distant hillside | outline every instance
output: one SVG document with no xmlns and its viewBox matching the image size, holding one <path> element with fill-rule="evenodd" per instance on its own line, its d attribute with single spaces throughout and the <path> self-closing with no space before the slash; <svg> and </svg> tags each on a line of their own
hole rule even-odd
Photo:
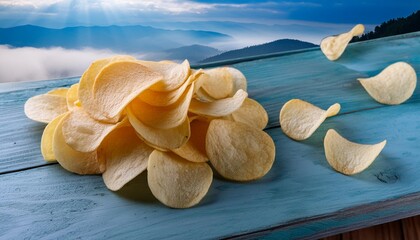
<svg viewBox="0 0 420 240">
<path fill-rule="evenodd" d="M 217 61 L 232 59 L 252 56 L 264 54 L 294 50 L 303 49 L 305 48 L 316 47 L 317 45 L 307 42 L 291 39 L 282 39 L 259 45 L 252 46 L 240 49 L 225 52 L 215 56 L 207 58 L 201 61 L 201 63 Z"/>
<path fill-rule="evenodd" d="M 211 47 L 195 44 L 197 45 L 186 46 L 178 48 L 166 50 L 165 53 L 167 54 L 166 59 L 181 60 L 187 59 L 191 62 L 189 63 L 194 63 L 206 58 L 219 54 L 222 52 L 217 49 Z"/>
<path fill-rule="evenodd" d="M 359 37 L 355 37 L 352 42 L 362 41 L 372 39 L 407 33 L 413 32 L 420 31 L 420 9 L 418 11 L 406 17 L 394 19 L 389 20 L 375 27 L 374 31 L 369 31 L 371 32 L 366 33 Z"/>
<path fill-rule="evenodd" d="M 98 49 L 110 49 L 115 51 L 134 52 L 139 53 L 143 51 L 159 51 L 170 48 L 183 47 L 186 43 L 191 44 L 207 44 L 219 41 L 225 41 L 232 38 L 228 35 L 216 32 L 207 31 L 185 30 L 168 30 L 143 26 L 114 26 L 74 27 L 69 27 L 61 29 L 53 29 L 27 25 L 10 28 L 0 28 L 0 44 L 6 44 L 15 47 L 23 47 L 27 46 L 40 48 L 41 47 L 60 47 L 74 49 L 80 49 L 88 47 Z"/>
</svg>

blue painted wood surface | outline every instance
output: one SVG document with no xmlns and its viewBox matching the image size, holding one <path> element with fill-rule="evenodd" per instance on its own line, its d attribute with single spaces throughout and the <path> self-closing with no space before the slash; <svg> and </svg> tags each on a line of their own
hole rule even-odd
<svg viewBox="0 0 420 240">
<path fill-rule="evenodd" d="M 346 62 L 328 62 L 318 50 L 235 64 L 249 79 L 249 94 L 260 101 L 269 112 L 271 129 L 266 130 L 275 140 L 277 153 L 273 169 L 261 180 L 245 184 L 226 181 L 216 176 L 208 194 L 197 207 L 184 210 L 169 209 L 157 202 L 148 190 L 145 175 L 141 175 L 118 193 L 107 191 L 100 176 L 80 176 L 66 172 L 57 164 L 44 166 L 39 150 L 39 142 L 43 125 L 32 122 L 23 116 L 23 103 L 30 96 L 46 92 L 52 87 L 66 86 L 78 80 L 74 79 L 0 85 L 0 170 L 0 238 L 8 239 L 13 238 L 102 238 L 181 239 L 207 239 L 229 237 L 245 238 L 252 237 L 271 239 L 322 236 L 420 213 L 420 143 L 420 98 L 419 87 L 408 103 L 397 106 L 387 106 L 376 104 L 354 79 L 372 72 L 359 73 L 346 67 Z M 349 139 L 363 143 L 375 143 L 387 138 L 387 146 L 373 164 L 366 171 L 352 177 L 342 175 L 331 169 L 325 159 L 322 141 L 328 128 L 333 128 Z M 278 126 L 278 112 L 282 104 L 291 98 L 303 98 L 325 107 L 334 102 L 342 103 L 342 114 L 326 120 L 309 140 L 297 142 L 286 137 Z M 420 43 L 420 38 L 404 37 L 398 46 L 408 41 L 418 47 Z M 418 56 L 407 52 L 394 54 L 408 55 L 415 62 Z M 357 46 L 362 47 L 375 42 L 366 42 Z M 420 69 L 414 64 L 418 73 Z"/>
</svg>

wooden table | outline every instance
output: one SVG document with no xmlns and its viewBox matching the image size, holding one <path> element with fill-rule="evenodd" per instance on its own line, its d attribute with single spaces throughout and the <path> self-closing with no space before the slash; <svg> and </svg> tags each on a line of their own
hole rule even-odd
<svg viewBox="0 0 420 240">
<path fill-rule="evenodd" d="M 276 146 L 276 160 L 270 172 L 261 180 L 244 184 L 215 179 L 208 194 L 198 206 L 184 210 L 166 208 L 153 197 L 148 189 L 144 173 L 117 193 L 105 189 L 101 176 L 79 176 L 65 171 L 57 164 L 48 164 L 42 160 L 39 147 L 42 131 L 45 125 L 33 122 L 24 116 L 23 104 L 29 97 L 46 92 L 52 88 L 67 86 L 77 81 L 77 78 L 36 82 L 0 84 L 0 238 L 6 239 L 23 238 L 75 239 L 96 238 L 173 239 L 258 238 L 263 239 L 318 238 L 350 230 L 420 214 L 420 86 L 416 90 L 411 99 L 402 105 L 390 106 L 378 104 L 364 90 L 355 78 L 369 76 L 378 72 L 391 63 L 402 60 L 410 63 L 420 74 L 420 32 L 400 36 L 353 44 L 348 49 L 343 58 L 336 62 L 329 62 L 318 49 L 225 62 L 218 65 L 232 64 L 248 77 L 250 96 L 260 102 L 269 113 L 269 125 L 266 130 L 274 139 Z M 347 138 L 360 143 L 374 143 L 387 139 L 387 146 L 373 164 L 366 171 L 351 177 L 336 173 L 327 163 L 324 155 L 323 141 L 326 131 L 332 127 Z M 325 108 L 336 102 L 342 104 L 342 112 L 337 116 L 326 120 L 311 138 L 302 142 L 293 141 L 284 135 L 279 127 L 278 116 L 281 106 L 291 98 L 300 98 Z"/>
</svg>

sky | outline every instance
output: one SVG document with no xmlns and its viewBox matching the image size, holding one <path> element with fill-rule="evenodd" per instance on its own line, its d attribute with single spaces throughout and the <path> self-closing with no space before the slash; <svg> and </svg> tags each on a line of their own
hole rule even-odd
<svg viewBox="0 0 420 240">
<path fill-rule="evenodd" d="M 217 31 L 232 36 L 234 41 L 230 43 L 223 42 L 218 45 L 209 45 L 220 50 L 228 50 L 267 42 L 282 38 L 293 38 L 311 42 L 318 44 L 321 39 L 326 36 L 346 31 L 356 24 L 364 23 L 368 30 L 372 30 L 374 26 L 392 18 L 404 17 L 420 9 L 420 0 L 336 0 L 300 0 L 296 1 L 248 0 L 228 1 L 214 0 L 189 0 L 185 1 L 177 0 L 0 0 L 0 29 L 28 24 L 53 28 L 63 28 L 71 26 L 145 25 L 169 29 L 186 29 Z M 16 48 L 12 46 L 0 45 L 0 82 L 36 80 L 66 77 L 71 76 L 80 76 L 92 60 L 99 58 L 119 54 L 108 49 L 64 49 L 59 46 L 51 48 L 38 48 L 28 47 Z M 218 21 L 207 30 L 203 23 L 199 29 L 197 22 L 204 23 Z M 226 22 L 242 23 L 236 28 L 230 27 Z M 254 23 L 253 27 L 243 28 L 250 25 Z"/>
</svg>

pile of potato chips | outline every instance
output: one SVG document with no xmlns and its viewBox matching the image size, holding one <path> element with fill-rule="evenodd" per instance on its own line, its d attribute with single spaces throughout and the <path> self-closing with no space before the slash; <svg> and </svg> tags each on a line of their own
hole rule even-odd
<svg viewBox="0 0 420 240">
<path fill-rule="evenodd" d="M 385 104 L 394 105 L 403 103 L 411 97 L 416 87 L 417 77 L 415 70 L 408 64 L 404 62 L 397 62 L 389 66 L 377 75 L 370 78 L 362 78 L 358 79 L 370 96 L 380 103 Z M 333 129 L 329 129 L 324 139 L 324 148 L 327 161 L 335 170 L 346 175 L 352 175 L 360 172 L 366 169 L 375 160 L 386 144 L 386 140 L 379 143 L 370 145 L 366 144 L 360 144 L 351 142 L 341 136 Z M 326 110 L 321 109 L 309 103 L 299 99 L 292 99 L 282 106 L 279 117 L 281 128 L 286 135 L 291 138 L 298 141 L 305 140 L 311 136 L 327 117 L 331 117 L 337 115 L 340 110 L 341 106 L 337 103 Z M 348 32 L 335 36 L 330 36 L 322 40 L 320 47 L 325 56 L 332 61 L 337 60 L 344 52 L 348 44 L 353 37 L 362 34 L 365 28 L 362 24 L 358 24 Z"/>
<path fill-rule="evenodd" d="M 113 191 L 119 190 L 127 183 L 147 169 L 148 183 L 153 195 L 165 205 L 175 208 L 187 208 L 195 205 L 206 195 L 213 178 L 213 172 L 208 161 L 219 174 L 228 179 L 236 181 L 249 181 L 263 177 L 271 168 L 275 158 L 275 145 L 270 136 L 263 131 L 268 121 L 267 113 L 259 103 L 247 97 L 247 83 L 243 74 L 236 69 L 227 67 L 204 70 L 192 70 L 187 60 L 180 64 L 168 61 L 154 62 L 137 60 L 129 56 L 117 56 L 94 61 L 77 83 L 68 88 L 55 89 L 47 93 L 30 98 L 25 104 L 25 113 L 30 119 L 48 124 L 43 133 L 41 143 L 41 151 L 45 161 L 56 161 L 68 171 L 80 174 L 102 174 L 106 186 Z"/>
</svg>

